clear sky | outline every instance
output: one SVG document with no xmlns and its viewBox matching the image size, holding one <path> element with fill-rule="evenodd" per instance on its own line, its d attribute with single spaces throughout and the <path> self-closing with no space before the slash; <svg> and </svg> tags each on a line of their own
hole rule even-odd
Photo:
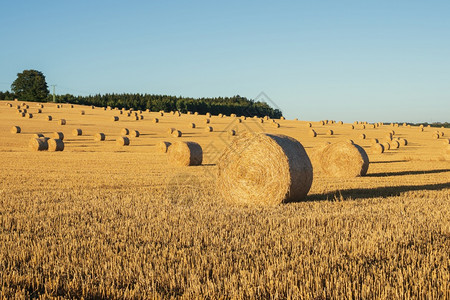
<svg viewBox="0 0 450 300">
<path fill-rule="evenodd" d="M 280 108 L 286 117 L 310 120 L 332 119 L 347 121 L 450 121 L 450 1 L 387 0 L 247 1 L 83 1 L 32 1 L 18 0 L 0 2 L 0 91 L 9 90 L 18 73 L 26 69 L 36 69 L 43 72 L 49 84 L 57 84 L 56 93 L 82 95 L 101 93 L 143 93 L 198 97 L 232 96 L 237 94 L 253 99 L 263 92 Z"/>
</svg>

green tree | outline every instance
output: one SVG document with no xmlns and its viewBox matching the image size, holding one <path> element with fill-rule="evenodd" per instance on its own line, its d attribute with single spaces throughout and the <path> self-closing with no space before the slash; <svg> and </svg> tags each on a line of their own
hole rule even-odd
<svg viewBox="0 0 450 300">
<path fill-rule="evenodd" d="M 35 70 L 25 70 L 21 73 L 17 73 L 17 78 L 11 86 L 11 89 L 20 100 L 39 101 L 46 99 L 49 93 L 48 87 L 46 82 L 45 77 L 42 72 Z"/>
</svg>

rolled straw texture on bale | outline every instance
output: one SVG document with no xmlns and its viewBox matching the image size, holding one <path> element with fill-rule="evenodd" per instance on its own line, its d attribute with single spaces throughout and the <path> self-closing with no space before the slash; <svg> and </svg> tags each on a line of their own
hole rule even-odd
<svg viewBox="0 0 450 300">
<path fill-rule="evenodd" d="M 167 153 L 168 149 L 171 145 L 171 143 L 166 141 L 161 141 L 160 143 L 159 141 L 157 148 L 158 146 L 159 151 L 163 153 Z"/>
<path fill-rule="evenodd" d="M 129 138 L 125 136 L 121 136 L 116 139 L 116 144 L 120 146 L 128 146 L 130 143 Z"/>
<path fill-rule="evenodd" d="M 212 132 L 213 130 L 214 129 L 210 126 L 206 126 L 205 128 L 205 132 Z"/>
<path fill-rule="evenodd" d="M 62 125 L 66 125 L 66 120 L 64 119 L 60 119 L 59 124 Z"/>
<path fill-rule="evenodd" d="M 106 137 L 105 134 L 100 132 L 101 133 L 96 133 L 94 136 L 94 141 L 104 141 Z"/>
<path fill-rule="evenodd" d="M 54 140 L 55 139 L 64 140 L 64 134 L 61 132 L 54 132 L 52 136 Z"/>
<path fill-rule="evenodd" d="M 75 129 L 72 131 L 72 135 L 75 136 L 81 136 L 82 134 L 82 130 L 80 129 Z"/>
<path fill-rule="evenodd" d="M 309 132 L 309 136 L 314 137 L 318 136 L 317 135 L 317 134 L 312 128 Z"/>
<path fill-rule="evenodd" d="M 218 160 L 218 166 L 217 189 L 227 201 L 234 203 L 265 205 L 275 205 L 286 202 L 299 201 L 304 199 L 309 191 L 313 180 L 313 171 L 310 159 L 303 147 L 298 141 L 288 136 L 263 133 L 256 134 L 244 133 L 233 141 L 226 149 Z"/>
<path fill-rule="evenodd" d="M 11 133 L 16 134 L 20 133 L 21 132 L 21 128 L 18 126 L 12 126 L 10 130 Z"/>
<path fill-rule="evenodd" d="M 125 128 L 122 128 L 120 133 L 123 135 L 128 135 L 129 133 L 129 129 Z"/>
<path fill-rule="evenodd" d="M 58 151 L 63 151 L 64 149 L 64 144 L 63 140 L 59 139 L 49 139 L 48 142 L 48 151 L 53 151 L 51 152 Z"/>
<path fill-rule="evenodd" d="M 372 153 L 379 154 L 384 152 L 384 146 L 382 144 L 378 143 L 374 143 L 371 147 L 372 151 Z"/>
<path fill-rule="evenodd" d="M 119 121 L 119 117 L 117 116 L 113 116 L 112 119 L 112 121 L 117 122 L 115 121 Z"/>
<path fill-rule="evenodd" d="M 135 137 L 139 137 L 140 135 L 139 131 L 135 130 L 132 130 L 131 132 L 131 136 Z"/>
<path fill-rule="evenodd" d="M 29 143 L 29 146 L 31 150 L 36 151 L 44 151 L 48 150 L 48 145 L 47 138 L 32 138 Z"/>
<path fill-rule="evenodd" d="M 369 159 L 364 149 L 358 145 L 345 142 L 340 142 L 331 144 L 324 148 L 318 154 L 318 159 L 320 163 L 318 165 L 319 169 L 326 174 L 337 177 L 349 177 L 364 176 L 367 172 L 369 165 Z"/>
<path fill-rule="evenodd" d="M 201 146 L 195 142 L 181 142 L 179 141 L 172 144 L 168 149 L 168 159 L 170 163 L 175 165 L 182 166 L 192 166 L 201 165 L 203 158 L 203 154 Z"/>
</svg>

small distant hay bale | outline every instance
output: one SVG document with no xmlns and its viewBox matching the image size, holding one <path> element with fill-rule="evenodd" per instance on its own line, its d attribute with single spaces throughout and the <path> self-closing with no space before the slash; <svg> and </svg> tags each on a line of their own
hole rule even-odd
<svg viewBox="0 0 450 300">
<path fill-rule="evenodd" d="M 245 119 L 246 121 L 246 116 L 241 116 L 240 119 L 244 121 Z"/>
<path fill-rule="evenodd" d="M 60 119 L 59 122 L 60 125 L 66 125 L 66 120 L 64 119 Z"/>
<path fill-rule="evenodd" d="M 104 133 L 100 132 L 98 134 L 97 132 L 94 136 L 94 141 L 105 141 L 106 137 Z"/>
<path fill-rule="evenodd" d="M 394 149 L 398 149 L 400 147 L 400 143 L 396 140 L 394 140 L 390 143 L 391 147 L 389 148 Z"/>
<path fill-rule="evenodd" d="M 209 118 L 211 118 L 211 113 L 207 112 L 209 113 L 206 113 L 206 117 Z"/>
<path fill-rule="evenodd" d="M 50 139 L 47 141 L 48 145 L 48 151 L 54 152 L 57 151 L 63 151 L 64 149 L 64 144 L 63 140 L 59 139 Z"/>
<path fill-rule="evenodd" d="M 152 122 L 156 124 L 157 123 L 159 123 L 159 119 L 157 118 L 152 118 Z"/>
<path fill-rule="evenodd" d="M 33 119 L 33 114 L 32 113 L 28 113 L 27 112 L 26 117 L 31 119 L 32 117 Z"/>
<path fill-rule="evenodd" d="M 50 115 L 48 115 L 47 118 L 48 121 L 52 121 L 52 116 Z"/>
<path fill-rule="evenodd" d="M 37 113 L 39 114 L 42 113 L 42 109 L 37 109 Z"/>
<path fill-rule="evenodd" d="M 75 136 L 81 136 L 82 134 L 82 129 L 75 129 L 72 131 L 72 135 Z"/>
<path fill-rule="evenodd" d="M 123 135 L 124 136 L 129 135 L 129 129 L 125 128 L 122 128 L 120 132 L 122 136 Z"/>
<path fill-rule="evenodd" d="M 55 132 L 52 134 L 52 138 L 54 139 L 58 139 L 63 141 L 64 140 L 64 136 L 63 132 Z"/>
<path fill-rule="evenodd" d="M 354 129 L 354 125 L 350 125 L 350 129 Z"/>
<path fill-rule="evenodd" d="M 228 129 L 228 135 L 231 136 L 235 136 L 236 135 L 236 131 L 234 129 L 230 129 L 229 131 Z"/>
<path fill-rule="evenodd" d="M 311 187 L 313 179 L 313 169 L 309 158 L 301 143 L 288 136 L 263 133 L 256 134 L 246 133 L 235 139 L 226 149 L 218 160 L 217 189 L 224 199 L 232 203 L 264 205 L 272 206 L 284 203 L 304 200 Z"/>
<path fill-rule="evenodd" d="M 419 128 L 423 128 L 424 126 L 425 125 L 421 124 L 420 123 Z"/>
<path fill-rule="evenodd" d="M 130 145 L 130 141 L 128 137 L 124 136 L 123 136 L 116 138 L 116 144 L 120 146 L 126 146 Z"/>
<path fill-rule="evenodd" d="M 85 115 L 85 111 L 83 110 L 82 109 L 80 113 L 82 114 L 80 115 Z"/>
<path fill-rule="evenodd" d="M 168 151 L 167 150 L 168 156 L 168 161 L 172 164 L 180 166 L 194 166 L 201 165 L 203 158 L 203 152 L 201 147 L 198 143 L 190 141 L 186 142 L 178 141 L 169 146 Z"/>
<path fill-rule="evenodd" d="M 159 151 L 163 153 L 167 153 L 168 150 L 171 145 L 171 143 L 166 141 L 162 141 L 158 143 L 157 147 Z"/>
<path fill-rule="evenodd" d="M 423 127 L 419 127 L 418 130 L 419 132 L 423 132 L 424 131 Z"/>
<path fill-rule="evenodd" d="M 393 137 L 392 133 L 390 132 L 385 135 L 386 140 L 391 141 L 392 141 Z"/>
<path fill-rule="evenodd" d="M 175 130 L 171 133 L 172 137 L 173 137 L 177 138 L 182 136 L 182 132 L 179 130 Z"/>
<path fill-rule="evenodd" d="M 133 118 L 133 119 L 138 120 L 141 118 L 137 115 L 136 114 Z"/>
<path fill-rule="evenodd" d="M 22 112 L 18 112 L 18 115 L 21 117 L 25 117 L 26 115 L 26 114 Z"/>
<path fill-rule="evenodd" d="M 196 128 L 196 127 L 195 123 L 189 123 L 189 128 Z"/>
<path fill-rule="evenodd" d="M 259 119 L 258 120 L 259 123 L 264 123 L 264 119 L 261 118 Z"/>
<path fill-rule="evenodd" d="M 93 105 L 92 104 L 91 109 L 95 109 L 95 106 Z"/>
<path fill-rule="evenodd" d="M 45 136 L 41 133 L 35 133 L 34 135 L 33 133 L 33 138 L 44 138 Z"/>
<path fill-rule="evenodd" d="M 205 132 L 212 132 L 213 131 L 213 127 L 209 126 L 206 126 L 205 128 Z"/>
<path fill-rule="evenodd" d="M 395 122 L 394 127 L 399 127 L 399 125 L 400 124 L 396 123 Z"/>
<path fill-rule="evenodd" d="M 282 116 L 281 115 L 280 120 L 285 120 L 285 118 L 286 117 Z"/>
<path fill-rule="evenodd" d="M 317 132 L 316 134 L 315 130 L 311 129 L 309 132 L 309 136 L 312 137 L 316 137 L 317 136 Z"/>
<path fill-rule="evenodd" d="M 361 135 L 360 133 L 360 138 L 362 139 L 366 139 L 366 134 L 362 133 Z"/>
<path fill-rule="evenodd" d="M 308 122 L 307 124 L 306 122 L 306 127 L 311 128 L 312 127 L 312 123 Z"/>
<path fill-rule="evenodd" d="M 132 116 L 131 115 L 131 113 L 127 112 L 126 115 L 128 117 Z"/>
<path fill-rule="evenodd" d="M 6 103 L 6 106 L 11 107 L 12 107 L 12 104 L 10 103 Z"/>
<path fill-rule="evenodd" d="M 209 124 L 210 123 L 210 119 L 208 118 L 206 119 L 205 120 L 205 124 Z"/>
<path fill-rule="evenodd" d="M 223 118 L 223 114 L 221 113 L 219 113 L 218 116 L 219 118 Z"/>
<path fill-rule="evenodd" d="M 236 118 L 236 114 L 233 113 L 229 115 L 231 116 L 229 117 Z"/>
<path fill-rule="evenodd" d="M 19 110 L 19 112 L 27 113 L 28 112 L 27 109 L 21 109 L 23 110 Z"/>
<path fill-rule="evenodd" d="M 29 143 L 29 148 L 34 151 L 44 151 L 48 150 L 48 139 L 46 138 L 32 138 Z"/>
<path fill-rule="evenodd" d="M 237 119 L 238 124 L 239 123 L 242 123 L 242 119 Z"/>
<path fill-rule="evenodd" d="M 388 142 L 383 142 L 382 144 L 384 148 L 385 152 L 387 150 L 390 150 L 390 143 Z"/>
<path fill-rule="evenodd" d="M 134 137 L 139 137 L 140 135 L 139 131 L 137 130 L 132 130 L 130 133 L 131 136 Z"/>
<path fill-rule="evenodd" d="M 121 116 L 123 113 L 123 111 L 122 110 L 118 110 L 118 112 Z"/>
<path fill-rule="evenodd" d="M 169 136 L 170 135 L 177 129 L 173 128 L 168 128 L 167 133 L 168 131 Z"/>
<path fill-rule="evenodd" d="M 444 145 L 450 144 L 450 139 L 443 139 L 442 141 Z"/>
<path fill-rule="evenodd" d="M 347 142 L 336 142 L 338 143 L 331 144 L 323 148 L 317 155 L 319 161 L 318 166 L 325 174 L 338 177 L 354 177 L 366 175 L 369 165 L 369 159 L 364 149 L 356 144 L 351 144 Z"/>
<path fill-rule="evenodd" d="M 117 116 L 113 116 L 112 119 L 113 122 L 115 122 L 119 121 L 119 117 Z"/>
<path fill-rule="evenodd" d="M 377 154 L 385 153 L 384 152 L 384 146 L 382 144 L 378 143 L 373 143 L 371 147 L 372 153 Z"/>
<path fill-rule="evenodd" d="M 71 103 L 70 108 L 74 108 L 74 105 L 72 104 Z"/>
<path fill-rule="evenodd" d="M 440 138 L 441 137 L 445 136 L 444 135 L 444 132 L 443 131 L 439 131 Z"/>
<path fill-rule="evenodd" d="M 439 133 L 433 133 L 432 137 L 435 139 L 439 139 L 440 137 Z"/>
<path fill-rule="evenodd" d="M 432 126 L 430 124 L 426 126 L 429 128 Z"/>
<path fill-rule="evenodd" d="M 199 113 L 197 112 L 193 112 L 195 113 L 193 114 L 197 116 Z"/>
<path fill-rule="evenodd" d="M 144 119 L 144 116 L 143 115 L 139 115 L 139 119 L 142 120 Z"/>
<path fill-rule="evenodd" d="M 272 125 L 274 128 L 279 128 L 280 126 L 280 124 L 276 122 L 273 122 Z"/>
<path fill-rule="evenodd" d="M 363 129 L 366 129 L 366 125 L 362 124 L 364 125 L 361 125 L 362 130 Z"/>
<path fill-rule="evenodd" d="M 164 111 L 160 111 L 159 114 L 160 116 L 164 116 Z"/>
<path fill-rule="evenodd" d="M 16 134 L 21 133 L 21 128 L 18 126 L 12 126 L 10 130 L 11 133 Z"/>
<path fill-rule="evenodd" d="M 323 126 L 324 124 L 325 126 L 325 121 L 320 121 L 319 124 Z"/>
<path fill-rule="evenodd" d="M 327 135 L 333 136 L 332 135 L 334 134 L 333 129 L 332 131 L 331 129 L 327 131 Z"/>
<path fill-rule="evenodd" d="M 188 114 L 186 115 L 192 115 L 192 112 L 190 111 L 185 112 Z"/>
<path fill-rule="evenodd" d="M 338 123 L 339 125 L 343 125 L 343 121 L 339 121 Z"/>
<path fill-rule="evenodd" d="M 60 105 L 56 105 L 56 107 L 58 110 L 61 106 Z"/>
</svg>

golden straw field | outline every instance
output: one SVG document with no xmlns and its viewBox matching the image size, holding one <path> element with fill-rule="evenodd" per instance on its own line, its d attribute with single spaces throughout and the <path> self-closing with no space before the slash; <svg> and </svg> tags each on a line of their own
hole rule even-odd
<svg viewBox="0 0 450 300">
<path fill-rule="evenodd" d="M 360 124 L 320 124 L 319 120 L 275 120 L 280 126 L 274 126 L 272 121 L 249 118 L 239 123 L 238 118 L 211 116 L 207 125 L 205 115 L 142 112 L 143 119 L 102 108 L 64 104 L 59 108 L 53 103 L 43 103 L 43 108 L 27 101 L 32 118 L 19 116 L 16 107 L 24 102 L 0 101 L 0 298 L 31 298 L 200 299 L 450 299 L 450 158 L 449 147 L 450 129 L 436 128 L 381 125 L 376 127 Z M 312 159 L 315 150 L 326 143 L 351 139 L 366 150 L 370 163 L 367 175 L 360 177 L 332 177 L 321 173 L 313 160 L 314 176 L 312 186 L 305 201 L 272 206 L 240 205 L 226 202 L 216 190 L 217 163 L 221 154 L 235 137 L 228 133 L 232 128 L 238 136 L 244 132 L 280 133 L 299 140 Z M 172 164 L 158 146 L 161 141 L 195 141 L 204 149 L 202 165 L 185 167 Z M 63 132 L 65 148 L 63 152 L 31 151 L 28 142 L 36 132 L 51 137 L 54 132 Z M 374 154 L 371 147 L 374 137 L 382 142 L 393 129 L 396 137 L 407 139 L 408 145 Z M 130 146 L 120 146 L 115 142 L 123 128 L 139 131 L 139 137 L 129 136 Z M 170 127 L 182 132 L 181 138 L 167 132 Z M 95 141 L 96 133 L 105 133 L 105 141 Z M 21 133 L 11 133 L 11 126 L 20 126 Z M 444 134 L 439 138 L 432 137 L 436 129 Z M 82 135 L 73 136 L 74 129 L 82 129 Z M 316 138 L 309 135 L 312 128 L 317 134 Z M 60 125 L 60 119 L 66 119 L 66 125 Z"/>
</svg>

